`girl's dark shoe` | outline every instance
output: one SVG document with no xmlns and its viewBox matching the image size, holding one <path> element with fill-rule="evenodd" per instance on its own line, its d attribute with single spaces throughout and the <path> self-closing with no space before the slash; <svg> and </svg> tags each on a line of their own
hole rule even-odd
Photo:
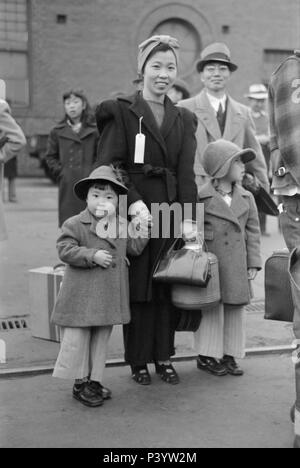
<svg viewBox="0 0 300 468">
<path fill-rule="evenodd" d="M 111 390 L 103 386 L 102 385 L 100 382 L 94 381 L 89 381 L 89 385 L 91 389 L 92 388 L 93 391 L 101 396 L 102 396 L 103 400 L 107 400 L 112 398 L 112 394 Z"/>
<path fill-rule="evenodd" d="M 212 374 L 216 376 L 223 376 L 227 375 L 228 371 L 224 364 L 215 358 L 204 356 L 199 355 L 197 358 L 197 369 L 202 370 Z"/>
<path fill-rule="evenodd" d="M 244 371 L 240 368 L 233 357 L 225 355 L 222 360 L 223 365 L 226 367 L 228 373 L 234 376 L 242 376 L 244 375 Z"/>
<path fill-rule="evenodd" d="M 77 385 L 76 383 L 73 387 L 73 397 L 77 400 L 79 401 L 86 406 L 91 407 L 98 407 L 103 405 L 103 401 L 104 401 L 102 396 L 98 394 L 90 387 L 88 382 L 84 382 L 84 383 Z"/>
<path fill-rule="evenodd" d="M 165 364 L 161 364 L 155 363 L 156 372 L 159 376 L 160 374 L 161 379 L 167 383 L 174 385 L 178 384 L 180 380 L 178 375 L 171 363 L 167 365 Z"/>
<path fill-rule="evenodd" d="M 148 370 L 147 366 L 133 366 L 132 369 L 132 379 L 136 382 L 141 385 L 150 385 L 151 383 L 151 377 Z"/>
</svg>

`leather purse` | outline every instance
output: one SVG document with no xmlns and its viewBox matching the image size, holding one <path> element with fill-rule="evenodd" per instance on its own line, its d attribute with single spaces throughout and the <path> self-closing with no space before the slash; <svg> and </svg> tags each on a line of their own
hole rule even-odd
<svg viewBox="0 0 300 468">
<path fill-rule="evenodd" d="M 221 297 L 218 262 L 217 258 L 213 253 L 207 252 L 209 267 L 209 279 L 206 287 L 200 287 L 192 285 L 180 284 L 173 284 L 171 290 L 171 297 L 173 305 L 178 308 L 187 311 L 200 311 L 207 308 L 212 308 L 221 302 Z"/>
<path fill-rule="evenodd" d="M 153 274 L 153 280 L 159 282 L 174 284 L 179 284 L 192 285 L 200 287 L 204 287 L 207 285 L 209 278 L 209 262 L 208 253 L 204 251 L 201 245 L 196 250 L 188 248 L 188 246 L 183 246 L 183 248 L 176 250 L 176 247 L 181 239 L 177 239 L 175 241 L 158 263 Z"/>
<path fill-rule="evenodd" d="M 279 251 L 275 251 L 265 262 L 265 314 L 264 318 L 268 320 L 272 320 L 288 322 L 293 322 L 294 312 L 294 308 L 289 273 L 289 264 L 290 254 L 287 248 Z"/>
<path fill-rule="evenodd" d="M 254 196 L 257 208 L 259 212 L 263 212 L 267 215 L 274 216 L 279 216 L 279 212 L 277 206 L 270 195 L 266 191 L 261 185 L 259 181 L 255 175 L 250 173 L 245 173 L 242 183 L 242 186 L 247 190 L 251 192 Z"/>
</svg>

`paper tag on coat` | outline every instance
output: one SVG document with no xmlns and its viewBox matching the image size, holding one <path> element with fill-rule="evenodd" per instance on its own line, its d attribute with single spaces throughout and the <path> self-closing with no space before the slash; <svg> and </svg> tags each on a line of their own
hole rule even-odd
<svg viewBox="0 0 300 468">
<path fill-rule="evenodd" d="M 137 164 L 142 164 L 144 163 L 145 143 L 145 135 L 141 133 L 139 133 L 136 135 L 135 146 L 134 163 Z"/>
</svg>

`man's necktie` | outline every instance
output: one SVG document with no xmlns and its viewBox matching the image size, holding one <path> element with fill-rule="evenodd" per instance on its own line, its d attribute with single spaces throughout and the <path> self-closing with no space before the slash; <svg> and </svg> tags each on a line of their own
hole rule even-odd
<svg viewBox="0 0 300 468">
<path fill-rule="evenodd" d="M 217 118 L 221 132 L 222 136 L 223 135 L 225 127 L 225 112 L 223 112 L 222 104 L 220 102 L 219 107 L 217 113 Z"/>
</svg>

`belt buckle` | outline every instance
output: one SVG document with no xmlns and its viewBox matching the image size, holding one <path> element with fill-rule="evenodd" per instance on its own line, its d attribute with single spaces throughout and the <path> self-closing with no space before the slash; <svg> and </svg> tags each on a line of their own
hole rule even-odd
<svg viewBox="0 0 300 468">
<path fill-rule="evenodd" d="M 275 171 L 275 175 L 279 177 L 283 177 L 286 173 L 286 168 L 284 166 L 280 166 L 282 167 L 279 167 L 277 171 Z"/>
</svg>

